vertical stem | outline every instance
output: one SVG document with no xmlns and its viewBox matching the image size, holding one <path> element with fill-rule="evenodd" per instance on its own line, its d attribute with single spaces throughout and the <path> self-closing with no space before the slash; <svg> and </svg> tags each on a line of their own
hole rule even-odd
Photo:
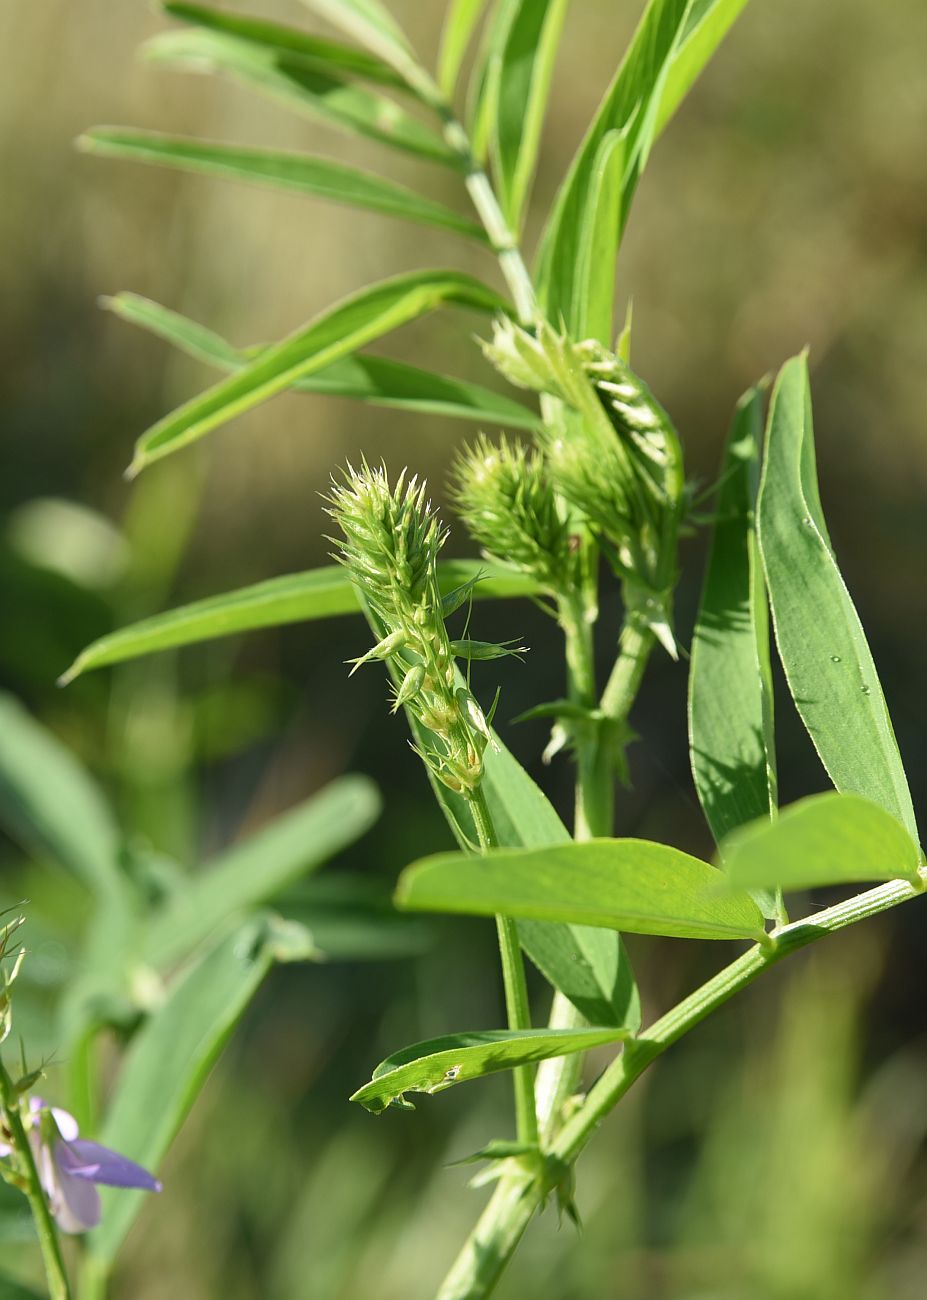
<svg viewBox="0 0 927 1300">
<path fill-rule="evenodd" d="M 498 915 L 496 921 L 509 1029 L 531 1029 L 531 1018 L 524 967 L 516 924 L 514 919 Z M 534 1093 L 534 1069 L 530 1066 L 520 1066 L 513 1071 L 517 1134 L 519 1141 L 528 1144 L 536 1144 L 538 1140 L 538 1126 Z M 497 845 L 497 839 L 483 791 L 478 787 L 470 796 L 470 807 L 481 848 L 484 852 Z"/>
<path fill-rule="evenodd" d="M 5 1067 L 0 1060 L 0 1100 L 21 1172 L 25 1180 L 24 1190 L 30 1205 L 42 1254 L 51 1300 L 70 1300 L 70 1289 L 61 1253 L 57 1233 L 39 1177 L 32 1149 L 21 1118 L 16 1088 Z"/>
</svg>

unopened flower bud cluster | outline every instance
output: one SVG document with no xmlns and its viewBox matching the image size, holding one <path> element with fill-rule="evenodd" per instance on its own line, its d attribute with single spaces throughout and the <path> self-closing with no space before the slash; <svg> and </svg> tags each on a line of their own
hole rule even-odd
<svg viewBox="0 0 927 1300">
<path fill-rule="evenodd" d="M 457 685 L 453 648 L 444 621 L 444 608 L 436 571 L 438 553 L 447 536 L 425 496 L 425 484 L 402 473 L 391 489 L 384 469 L 363 464 L 360 470 L 348 469 L 343 482 L 333 484 L 329 512 L 342 532 L 337 558 L 345 565 L 382 634 L 378 643 L 354 663 L 354 669 L 373 659 L 387 660 L 394 675 L 394 711 L 404 704 L 428 732 L 419 752 L 438 779 L 455 791 L 466 795 L 475 789 L 482 777 L 482 757 L 491 733 L 479 705 L 467 688 Z"/>
</svg>

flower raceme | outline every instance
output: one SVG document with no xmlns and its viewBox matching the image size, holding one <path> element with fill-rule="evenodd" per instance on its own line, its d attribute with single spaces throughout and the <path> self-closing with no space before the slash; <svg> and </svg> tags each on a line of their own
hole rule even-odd
<svg viewBox="0 0 927 1300">
<path fill-rule="evenodd" d="M 384 467 L 373 469 L 364 462 L 358 471 L 349 466 L 342 482 L 334 482 L 328 510 L 343 534 L 336 557 L 347 569 L 380 638 L 375 647 L 353 662 L 352 672 L 371 659 L 386 660 L 394 677 L 393 712 L 405 705 L 428 734 L 420 739 L 419 753 L 439 781 L 459 794 L 470 795 L 480 783 L 484 748 L 491 740 L 489 722 L 467 687 L 460 685 L 455 666 L 455 657 L 488 658 L 511 652 L 504 647 L 450 639 L 444 618 L 465 603 L 472 590 L 472 582 L 442 599 L 437 573 L 437 557 L 447 535 L 425 495 L 425 484 L 402 472 L 391 489 Z"/>
<path fill-rule="evenodd" d="M 67 1234 L 79 1234 L 93 1229 L 100 1221 L 101 1207 L 96 1185 L 161 1192 L 161 1185 L 150 1173 L 122 1155 L 94 1142 L 80 1138 L 77 1122 L 67 1111 L 49 1106 L 43 1099 L 34 1096 L 29 1099 L 29 1111 L 24 1121 L 41 1183 L 52 1213 L 60 1229 Z M 13 1147 L 0 1142 L 0 1159 L 13 1156 Z"/>
</svg>

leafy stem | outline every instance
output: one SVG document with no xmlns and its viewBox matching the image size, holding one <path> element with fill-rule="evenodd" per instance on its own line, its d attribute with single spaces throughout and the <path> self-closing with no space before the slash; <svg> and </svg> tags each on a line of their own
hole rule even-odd
<svg viewBox="0 0 927 1300">
<path fill-rule="evenodd" d="M 499 915 L 496 919 L 497 931 L 503 976 L 508 1025 L 511 1030 L 531 1029 L 531 1016 L 523 961 L 516 922 L 511 918 Z M 513 1071 L 517 1135 L 520 1142 L 534 1145 L 538 1140 L 538 1127 L 534 1089 L 534 1069 L 530 1066 L 520 1066 Z M 470 796 L 470 807 L 481 850 L 484 852 L 498 844 L 490 813 L 482 789 L 478 786 Z"/>
<path fill-rule="evenodd" d="M 57 1233 L 40 1180 L 33 1152 L 21 1118 L 18 1091 L 4 1064 L 0 1060 L 0 1101 L 23 1182 L 23 1190 L 29 1202 L 43 1259 L 51 1300 L 70 1300 L 71 1294 Z"/>
</svg>

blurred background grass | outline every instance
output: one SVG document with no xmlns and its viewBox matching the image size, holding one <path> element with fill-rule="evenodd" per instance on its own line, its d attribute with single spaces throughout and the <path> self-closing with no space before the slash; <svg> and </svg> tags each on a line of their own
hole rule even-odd
<svg viewBox="0 0 927 1300">
<path fill-rule="evenodd" d="M 115 122 L 320 151 L 382 169 L 454 204 L 454 180 L 295 118 L 226 83 L 152 70 L 133 58 L 139 42 L 163 25 L 141 0 L 50 0 L 1 9 L 0 394 L 4 437 L 0 500 L 0 676 L 102 779 L 133 836 L 191 865 L 348 768 L 372 774 L 387 796 L 382 821 L 341 863 L 388 883 L 411 856 L 448 840 L 400 723 L 386 719 L 384 682 L 374 669 L 346 683 L 343 662 L 367 642 L 355 620 L 263 632 L 96 674 L 59 693 L 53 681 L 88 639 L 156 609 L 326 561 L 321 493 L 333 466 L 362 452 L 427 473 L 437 498 L 464 426 L 319 398 L 282 397 L 126 486 L 120 477 L 138 432 L 210 379 L 200 367 L 97 310 L 96 295 L 132 288 L 206 322 L 241 344 L 279 336 L 352 288 L 403 268 L 450 263 L 491 276 L 489 261 L 439 234 L 273 192 L 77 156 L 71 142 L 86 125 Z M 927 343 L 927 169 L 923 165 L 927 12 L 919 0 L 896 0 L 889 14 L 865 1 L 753 0 L 651 160 L 621 253 L 620 293 L 634 296 L 634 361 L 683 431 L 691 475 L 709 481 L 736 395 L 806 342 L 811 348 L 822 491 L 838 554 L 873 644 L 919 807 L 927 795 L 927 704 L 923 669 L 925 508 L 924 359 Z M 631 1095 L 578 1168 L 582 1241 L 550 1211 L 532 1228 L 500 1295 L 711 1300 L 921 1297 L 927 1256 L 927 1165 L 923 1151 L 927 1045 L 920 972 L 923 910 L 912 906 L 792 962 L 676 1048 Z M 449 1028 L 496 1024 L 502 1016 L 491 934 L 480 924 L 442 922 L 421 958 L 283 969 L 271 977 L 169 1157 L 165 1196 L 149 1206 L 132 1237 L 114 1295 L 136 1299 L 428 1297 L 480 1204 L 450 1161 L 508 1129 L 508 1089 L 496 1079 L 375 1121 L 345 1101 L 386 1050 Z M 620 797 L 620 830 L 711 852 L 687 773 L 684 665 L 656 662 L 635 714 L 634 788 Z M 583 0 L 568 19 L 528 232 L 534 232 L 637 17 L 638 4 Z M 30 1049 L 42 1051 L 42 987 L 61 977 L 75 918 L 60 876 L 5 846 L 0 871 L 35 900 L 34 1019 L 22 1022 Z M 526 637 L 530 663 L 504 670 L 502 717 L 561 692 L 559 648 L 544 620 L 528 607 L 480 607 L 476 635 Z M 473 322 L 448 315 L 406 329 L 382 350 L 414 363 L 491 383 L 470 339 Z M 633 946 L 649 1016 L 670 1003 L 722 960 L 716 950 L 647 940 Z M 778 712 L 783 799 L 825 787 L 824 777 L 784 695 Z M 505 736 L 563 810 L 569 807 L 569 763 L 541 770 L 542 726 L 505 730 Z M 704 539 L 688 543 L 678 605 L 684 641 L 695 613 Z M 422 51 L 434 51 L 442 5 L 394 4 Z M 31 1269 L 16 1217 L 1 1216 L 4 1265 Z M 253 0 L 250 9 L 299 23 L 306 13 L 296 0 Z M 476 682 L 488 697 L 498 672 L 490 665 Z"/>
</svg>

